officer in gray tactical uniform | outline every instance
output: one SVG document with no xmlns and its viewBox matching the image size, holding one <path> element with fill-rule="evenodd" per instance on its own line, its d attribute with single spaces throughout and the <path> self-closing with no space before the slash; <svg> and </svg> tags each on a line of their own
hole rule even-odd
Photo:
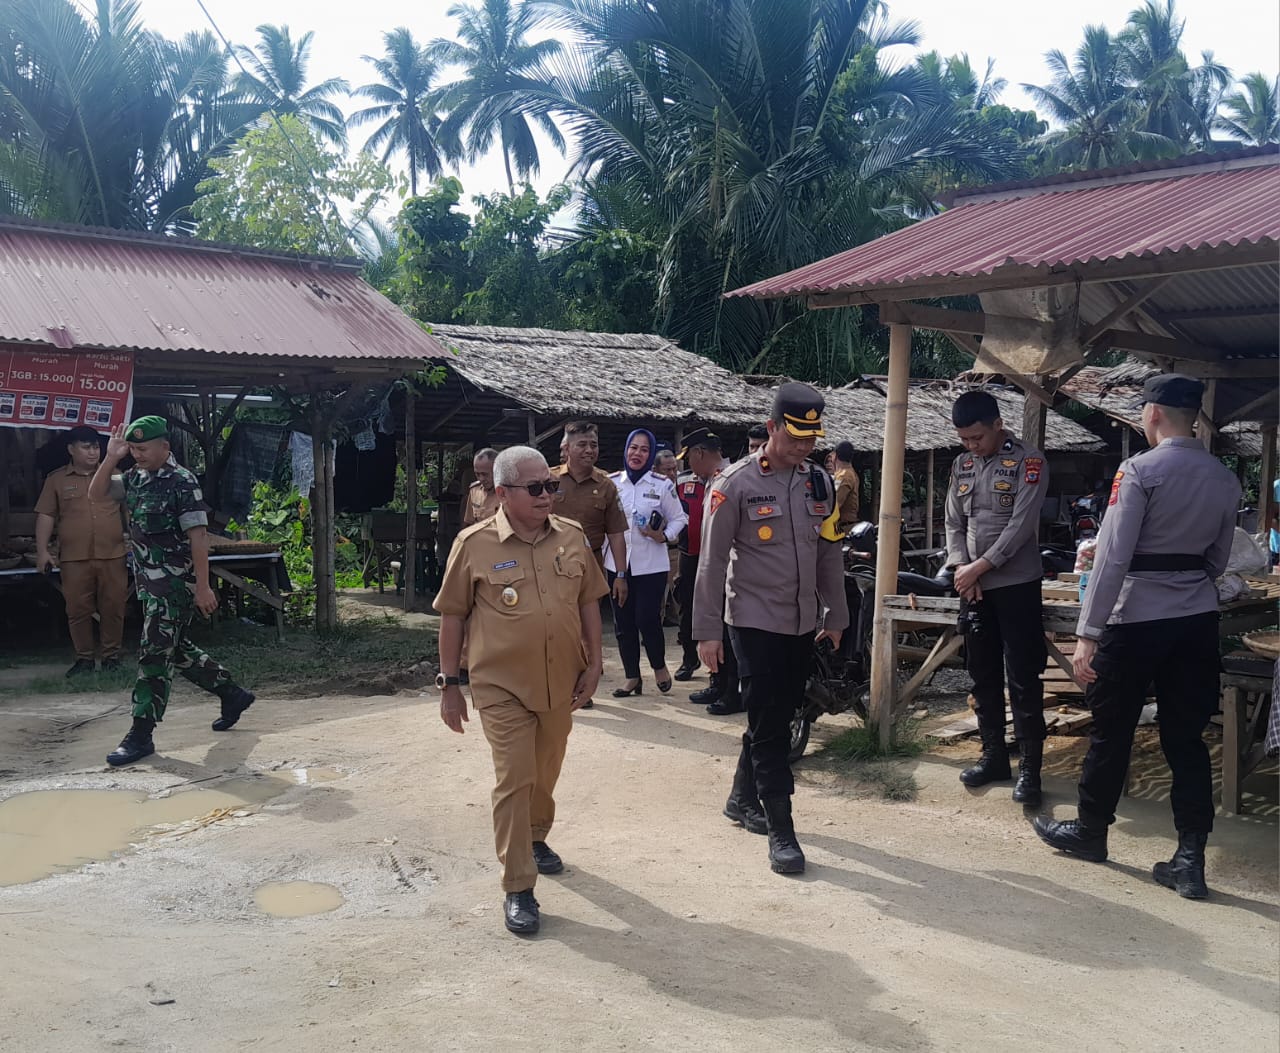
<svg viewBox="0 0 1280 1053">
<path fill-rule="evenodd" d="M 217 599 L 209 584 L 207 520 L 196 476 L 177 464 L 170 451 L 167 422 L 159 416 L 146 416 L 115 430 L 88 492 L 93 500 L 109 496 L 126 504 L 137 591 L 143 606 L 144 619 L 139 652 L 139 671 L 132 697 L 132 728 L 106 761 L 113 766 L 128 765 L 154 752 L 152 733 L 165 714 L 174 670 L 221 699 L 221 716 L 211 724 L 214 731 L 228 731 L 255 699 L 254 694 L 234 684 L 230 673 L 187 639 L 186 632 L 194 611 L 208 615 L 217 609 Z M 131 452 L 137 465 L 121 476 L 113 472 L 121 459 Z"/>
<path fill-rule="evenodd" d="M 1084 684 L 1093 721 L 1080 781 L 1078 817 L 1064 822 L 1036 819 L 1036 831 L 1047 844 L 1093 862 L 1107 859 L 1107 832 L 1122 792 L 1135 730 L 1150 685 L 1154 684 L 1159 713 L 1160 742 L 1172 773 L 1171 803 L 1179 844 L 1171 860 L 1154 864 L 1153 879 L 1188 899 L 1207 897 L 1204 851 L 1214 818 L 1210 756 L 1201 736 L 1219 701 L 1219 604 L 1215 579 L 1227 569 L 1241 489 L 1233 474 L 1192 434 L 1205 386 L 1194 378 L 1171 373 L 1151 378 L 1144 384 L 1142 422 L 1150 449 L 1122 463 L 1115 477 L 1077 627 L 1078 644 L 1072 658 L 1075 678 Z"/>
</svg>

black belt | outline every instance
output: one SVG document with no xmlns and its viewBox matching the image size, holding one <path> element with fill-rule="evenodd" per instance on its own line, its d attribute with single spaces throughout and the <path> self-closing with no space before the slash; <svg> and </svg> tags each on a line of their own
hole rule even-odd
<svg viewBox="0 0 1280 1053">
<path fill-rule="evenodd" d="M 1205 571 L 1206 565 L 1203 555 L 1179 553 L 1167 554 L 1137 554 L 1132 557 L 1128 568 L 1129 572 L 1158 571 L 1168 572 L 1183 571 Z"/>
</svg>

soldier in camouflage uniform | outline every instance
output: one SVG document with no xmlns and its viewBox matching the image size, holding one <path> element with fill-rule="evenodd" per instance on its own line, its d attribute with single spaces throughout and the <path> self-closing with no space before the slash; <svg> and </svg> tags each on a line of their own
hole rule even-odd
<svg viewBox="0 0 1280 1053">
<path fill-rule="evenodd" d="M 115 430 L 109 442 L 106 455 L 91 484 L 90 495 L 108 495 L 124 502 L 128 511 L 135 579 L 144 614 L 137 681 L 132 696 L 133 727 L 117 749 L 106 757 L 112 767 L 132 763 L 154 752 L 152 732 L 165 715 L 174 669 L 199 686 L 220 697 L 221 715 L 211 726 L 216 732 L 230 729 L 256 697 L 233 683 L 231 675 L 185 636 L 195 610 L 207 615 L 217 609 L 217 599 L 209 584 L 207 522 L 198 481 L 192 473 L 177 464 L 170 451 L 166 420 L 148 415 Z M 137 465 L 123 475 L 113 473 L 120 460 L 131 452 Z"/>
</svg>

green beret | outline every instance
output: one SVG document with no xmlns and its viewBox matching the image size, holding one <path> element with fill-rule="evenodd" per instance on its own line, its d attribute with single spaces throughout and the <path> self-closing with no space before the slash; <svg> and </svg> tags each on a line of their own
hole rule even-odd
<svg viewBox="0 0 1280 1053">
<path fill-rule="evenodd" d="M 124 438 L 129 441 L 139 442 L 168 437 L 168 424 L 164 418 L 156 415 L 149 415 L 138 418 L 127 426 Z"/>
</svg>

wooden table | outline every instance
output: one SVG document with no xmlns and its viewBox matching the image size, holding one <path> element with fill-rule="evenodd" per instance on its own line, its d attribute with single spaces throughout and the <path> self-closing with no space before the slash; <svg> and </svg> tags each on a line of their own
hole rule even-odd
<svg viewBox="0 0 1280 1053">
<path fill-rule="evenodd" d="M 224 602 L 227 597 L 227 587 L 232 590 L 232 602 L 238 617 L 243 614 L 243 600 L 246 594 L 266 604 L 273 612 L 277 640 L 283 639 L 284 630 L 284 592 L 292 590 L 280 551 L 260 551 L 262 546 L 245 542 L 237 552 L 237 542 L 214 542 L 209 558 L 211 584 L 216 584 Z"/>
<path fill-rule="evenodd" d="M 1243 780 L 1264 760 L 1265 750 L 1261 732 L 1265 728 L 1268 712 L 1274 704 L 1272 663 L 1249 651 L 1237 651 L 1225 657 L 1226 670 L 1220 677 L 1223 720 L 1222 781 L 1221 803 L 1224 816 L 1239 814 L 1241 810 Z M 1256 670 L 1246 670 L 1256 664 Z"/>
</svg>

